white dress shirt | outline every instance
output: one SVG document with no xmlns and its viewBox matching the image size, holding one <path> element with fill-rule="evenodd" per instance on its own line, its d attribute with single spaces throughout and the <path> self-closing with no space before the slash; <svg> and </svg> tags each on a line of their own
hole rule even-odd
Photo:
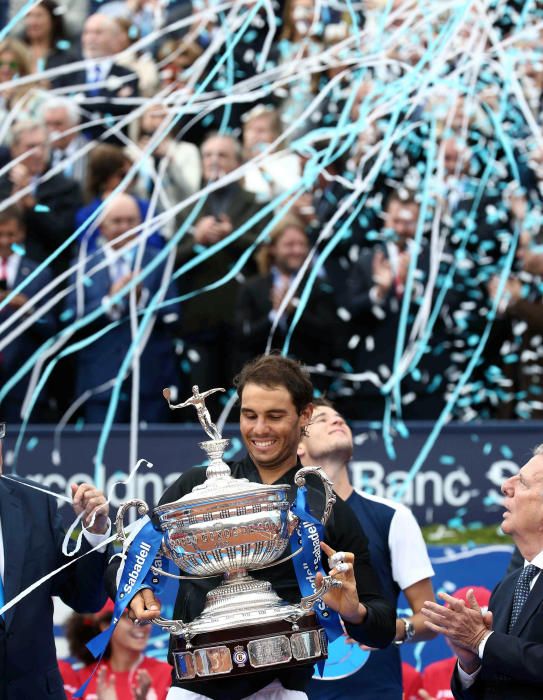
<svg viewBox="0 0 543 700">
<path fill-rule="evenodd" d="M 6 277 L 7 285 L 8 289 L 13 289 L 15 285 L 15 281 L 17 276 L 21 259 L 21 256 L 16 254 L 11 254 L 6 260 Z"/>
</svg>

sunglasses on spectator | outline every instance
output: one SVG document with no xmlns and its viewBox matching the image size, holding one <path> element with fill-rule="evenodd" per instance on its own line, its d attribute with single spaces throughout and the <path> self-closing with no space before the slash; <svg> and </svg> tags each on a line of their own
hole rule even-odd
<svg viewBox="0 0 543 700">
<path fill-rule="evenodd" d="M 0 59 L 0 68 L 7 66 L 13 70 L 17 70 L 19 66 L 17 62 L 15 61 L 4 61 Z"/>
</svg>

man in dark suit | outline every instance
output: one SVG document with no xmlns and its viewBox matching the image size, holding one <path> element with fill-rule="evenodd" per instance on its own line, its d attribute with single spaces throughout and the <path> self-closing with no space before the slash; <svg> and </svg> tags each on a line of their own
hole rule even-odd
<svg viewBox="0 0 543 700">
<path fill-rule="evenodd" d="M 307 277 L 300 284 L 296 293 L 286 307 L 281 316 L 277 317 L 286 294 L 290 291 L 295 278 L 309 254 L 309 240 L 301 220 L 291 215 L 281 220 L 270 234 L 270 244 L 263 247 L 257 255 L 261 274 L 249 280 L 240 287 L 235 316 L 239 348 L 239 368 L 251 358 L 265 351 L 273 323 L 278 320 L 270 347 L 281 350 L 283 346 L 306 284 Z M 288 353 L 309 365 L 321 364 L 328 367 L 333 357 L 334 344 L 337 334 L 334 329 L 337 324 L 336 309 L 332 287 L 322 278 L 317 278 L 314 284 L 306 306 L 293 334 Z"/>
<path fill-rule="evenodd" d="M 6 174 L 0 177 L 0 199 L 5 200 L 13 196 L 17 197 L 17 203 L 23 211 L 24 222 L 27 231 L 26 250 L 27 255 L 37 262 L 43 261 L 63 243 L 73 232 L 75 213 L 82 204 L 82 197 L 79 185 L 73 180 L 59 174 L 46 178 L 49 160 L 48 138 L 46 129 L 37 122 L 23 121 L 15 125 L 10 131 L 11 147 L 11 158 L 16 159 L 21 158 Z M 62 271 L 69 260 L 69 253 L 65 252 L 54 261 L 53 268 L 56 272 Z"/>
<path fill-rule="evenodd" d="M 86 260 L 81 275 L 85 274 L 86 284 L 75 273 L 72 279 L 74 286 L 68 298 L 67 307 L 73 317 L 82 317 L 102 308 L 101 315 L 84 330 L 89 336 L 117 321 L 116 326 L 79 351 L 76 360 L 76 396 L 80 396 L 85 392 L 90 392 L 84 408 L 84 418 L 93 423 L 102 422 L 106 416 L 113 383 L 132 342 L 129 283 L 144 269 L 147 273 L 134 290 L 138 322 L 144 310 L 159 289 L 164 289 L 165 299 L 174 299 L 177 295 L 174 284 L 164 277 L 165 265 L 161 264 L 153 269 L 146 269 L 157 255 L 155 248 L 146 249 L 139 261 L 136 235 L 133 231 L 141 222 L 140 210 L 135 199 L 127 194 L 119 194 L 110 201 L 100 225 L 102 240 L 97 252 Z M 179 306 L 175 304 L 157 310 L 150 328 L 150 335 L 141 341 L 140 410 L 140 418 L 149 422 L 168 422 L 170 411 L 161 394 L 162 388 L 173 385 L 177 377 L 176 359 L 171 331 L 179 316 Z M 123 390 L 116 412 L 116 421 L 128 422 L 130 413 L 130 391 Z M 115 301 L 115 296 L 124 291 L 123 296 Z M 130 388 L 127 381 L 124 389 Z"/>
<path fill-rule="evenodd" d="M 379 387 L 386 382 L 393 369 L 401 312 L 406 291 L 407 276 L 412 257 L 417 253 L 417 262 L 411 294 L 403 352 L 409 345 L 410 334 L 429 280 L 430 254 L 424 239 L 418 250 L 415 238 L 419 215 L 419 203 L 411 198 L 403 199 L 394 192 L 385 204 L 384 223 L 381 243 L 371 250 L 363 251 L 348 277 L 345 307 L 350 314 L 355 331 L 359 336 L 359 341 L 354 350 L 351 360 L 356 373 L 373 373 L 373 381 L 369 379 L 357 383 L 352 403 L 342 406 L 344 412 L 354 419 L 380 420 L 384 412 L 384 400 Z M 445 349 L 446 341 L 442 312 L 434 327 L 428 349 L 421 357 L 415 370 L 402 379 L 402 416 L 407 419 L 431 419 L 438 415 L 443 405 L 444 375 L 447 364 Z"/>
<path fill-rule="evenodd" d="M 524 559 L 523 566 L 506 575 L 493 591 L 489 605 L 489 613 L 483 614 L 478 606 L 472 591 L 468 593 L 468 605 L 444 593 L 438 595 L 448 604 L 447 607 L 426 601 L 423 610 L 428 619 L 427 626 L 434 631 L 446 635 L 458 659 L 452 679 L 453 695 L 458 700 L 534 700 L 543 696 L 543 577 L 540 572 L 543 567 L 543 444 L 535 448 L 533 457 L 520 469 L 519 473 L 506 480 L 502 486 L 505 510 L 501 529 L 513 538 Z"/>
<path fill-rule="evenodd" d="M 233 317 L 239 285 L 239 275 L 217 288 L 183 302 L 184 337 L 194 359 L 191 368 L 191 383 L 203 386 L 226 386 L 233 372 L 233 338 L 234 328 Z M 247 191 L 236 181 L 209 193 L 192 228 L 183 238 L 178 248 L 177 257 L 178 267 L 187 263 L 203 251 L 219 243 L 232 234 L 257 213 L 260 208 L 253 194 Z M 221 280 L 238 261 L 240 257 L 255 240 L 262 225 L 262 221 L 179 278 L 182 293 L 189 293 Z M 211 183 L 232 172 L 241 165 L 241 146 L 234 137 L 212 133 L 203 143 L 201 147 L 203 178 L 205 184 Z M 255 265 L 249 262 L 242 269 L 242 274 L 249 275 L 256 272 Z M 218 407 L 211 396 L 210 410 Z"/>
<path fill-rule="evenodd" d="M 22 253 L 26 235 L 23 216 L 18 207 L 9 207 L 0 212 L 0 303 L 29 276 L 37 267 L 37 263 Z M 55 317 L 50 310 L 40 315 L 38 319 L 14 338 L 0 352 L 0 385 L 4 385 L 55 330 Z M 17 294 L 11 300 L 0 312 L 0 325 L 5 322 L 22 307 L 31 302 L 26 312 L 15 325 L 5 330 L 6 334 L 14 330 L 24 322 L 29 314 L 33 314 L 37 306 L 32 304 L 33 296 L 50 283 L 52 279 L 51 273 L 45 269 Z M 0 406 L 0 413 L 5 420 L 19 422 L 21 418 L 21 409 L 28 383 L 28 376 L 17 383 Z M 42 394 L 37 400 L 33 419 L 47 419 L 46 406 L 46 397 Z"/>
<path fill-rule="evenodd" d="M 128 100 L 139 96 L 138 78 L 132 71 L 114 62 L 117 36 L 119 27 L 113 18 L 102 14 L 92 14 L 85 22 L 81 36 L 82 58 L 88 62 L 85 68 L 60 75 L 54 81 L 54 88 L 72 88 L 82 111 L 86 111 L 92 121 L 99 119 L 102 123 L 94 124 L 86 129 L 86 135 L 90 138 L 97 138 L 107 130 L 113 126 L 113 120 L 117 121 L 130 112 L 132 107 Z"/>
<path fill-rule="evenodd" d="M 84 524 L 90 525 L 92 514 L 96 515 L 94 522 L 83 538 L 81 552 L 75 555 L 73 564 L 45 582 L 0 616 L 0 700 L 65 700 L 63 683 L 57 664 L 53 630 L 53 596 L 59 596 L 68 605 L 78 612 L 94 612 L 100 609 L 106 599 L 103 583 L 103 575 L 109 556 L 106 547 L 86 556 L 80 556 L 103 542 L 109 534 L 108 506 L 102 493 L 89 484 L 71 486 L 73 508 L 76 514 L 84 512 Z M 54 499 L 38 491 L 19 478 L 0 476 L 0 595 L 4 600 L 0 604 L 0 608 L 37 581 L 70 561 L 61 551 L 64 533 Z M 0 438 L 5 435 L 5 424 L 0 424 Z M 2 464 L 0 439 L 0 474 Z"/>
</svg>

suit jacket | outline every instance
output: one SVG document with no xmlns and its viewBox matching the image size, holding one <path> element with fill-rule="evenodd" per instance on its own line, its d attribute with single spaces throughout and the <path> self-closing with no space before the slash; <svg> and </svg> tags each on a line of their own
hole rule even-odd
<svg viewBox="0 0 543 700">
<path fill-rule="evenodd" d="M 44 260 L 62 244 L 74 232 L 74 225 L 75 213 L 82 204 L 82 197 L 79 184 L 75 181 L 58 174 L 38 184 L 35 196 L 38 205 L 34 208 L 23 210 L 27 234 L 25 246 L 27 255 L 34 260 L 40 262 Z M 8 173 L 0 178 L 0 199 L 6 199 L 11 196 L 12 186 Z M 65 268 L 70 258 L 69 251 L 65 251 L 55 262 L 54 268 L 57 272 Z"/>
<path fill-rule="evenodd" d="M 307 304 L 293 334 L 288 353 L 308 364 L 322 363 L 326 365 L 331 361 L 335 347 L 337 319 L 333 289 L 322 280 L 316 280 Z M 273 273 L 265 276 L 254 277 L 241 286 L 237 303 L 235 317 L 240 354 L 240 366 L 246 361 L 264 352 L 272 324 L 269 317 L 272 307 L 270 295 L 273 287 Z M 281 349 L 294 314 L 293 312 L 285 314 L 285 324 L 277 327 L 273 339 L 273 348 Z M 303 291 L 305 282 L 302 280 L 297 297 Z"/>
<path fill-rule="evenodd" d="M 131 344 L 131 333 L 129 319 L 128 299 L 124 298 L 121 304 L 120 324 L 101 337 L 96 339 L 87 347 L 80 350 L 77 356 L 76 383 L 76 392 L 78 396 L 85 391 L 93 389 L 115 377 Z M 176 362 L 173 344 L 170 334 L 170 317 L 174 314 L 180 315 L 178 304 L 159 309 L 154 327 L 141 357 L 140 391 L 142 396 L 154 397 L 160 393 L 162 387 L 170 385 L 177 376 Z M 82 314 L 86 315 L 101 307 L 104 297 L 108 295 L 112 283 L 108 265 L 93 273 L 87 273 L 104 261 L 104 252 L 100 248 L 85 264 L 85 272 L 93 283 L 83 286 L 83 305 Z M 142 282 L 142 292 L 152 298 L 161 285 L 164 266 L 160 264 L 148 274 Z M 111 318 L 104 311 L 96 320 L 84 329 L 85 337 L 89 336 L 112 323 Z M 75 316 L 77 309 L 76 292 L 74 288 L 68 296 L 67 307 Z M 142 262 L 142 269 L 151 262 L 157 253 L 152 248 L 145 251 Z M 166 294 L 166 299 L 174 299 L 177 295 L 175 284 L 171 283 Z M 75 277 L 70 281 L 75 282 Z"/>
<path fill-rule="evenodd" d="M 57 665 L 53 631 L 53 596 L 60 596 L 64 602 L 78 612 L 96 612 L 105 603 L 106 595 L 103 585 L 103 574 L 110 554 L 95 552 L 79 559 L 65 570 L 47 581 L 5 613 L 5 619 L 0 619 L 0 700 L 64 700 L 63 683 Z M 8 602 L 31 584 L 68 562 L 61 552 L 64 532 L 54 499 L 19 482 L 0 478 L 0 514 L 5 562 L 4 579 L 5 598 Z M 91 549 L 85 539 L 82 552 Z"/>
<path fill-rule="evenodd" d="M 44 341 L 54 333 L 56 326 L 54 313 L 50 310 L 41 317 L 39 321 L 33 324 L 25 331 L 7 345 L 0 353 L 0 385 L 4 384 L 40 346 Z M 6 420 L 19 422 L 21 403 L 25 394 L 29 376 L 28 374 L 11 391 L 1 406 L 0 413 Z M 31 298 L 51 281 L 52 277 L 50 271 L 45 269 L 20 292 L 31 299 Z M 24 255 L 20 261 L 14 284 L 15 289 L 39 266 L 34 261 Z M 0 323 L 5 322 L 14 312 L 14 307 L 6 306 L 0 313 Z M 38 405 L 44 401 L 45 397 L 40 401 L 38 398 Z M 44 303 L 42 299 L 40 306 Z"/>
<path fill-rule="evenodd" d="M 84 111 L 91 113 L 97 113 L 102 116 L 109 115 L 116 117 L 122 117 L 127 114 L 133 109 L 133 105 L 113 102 L 117 99 L 131 99 L 139 96 L 138 78 L 133 71 L 113 62 L 105 80 L 113 78 L 131 78 L 123 81 L 116 85 L 107 84 L 98 90 L 96 94 L 91 95 L 92 86 L 87 83 L 87 75 L 85 69 L 58 76 L 55 80 L 55 87 L 62 88 L 86 85 L 86 90 L 79 89 L 77 92 L 78 96 L 78 103 Z M 90 139 L 97 139 L 113 125 L 106 122 L 106 124 L 89 127 L 85 129 L 85 135 Z M 113 137 L 107 139 L 110 143 L 118 140 Z"/>
<path fill-rule="evenodd" d="M 236 280 L 232 280 L 216 289 L 183 302 L 184 327 L 186 334 L 215 334 L 222 324 L 233 326 L 233 317 L 239 285 Z M 182 293 L 195 291 L 222 278 L 251 244 L 255 241 L 259 230 L 265 225 L 266 221 L 261 221 L 237 239 L 182 276 L 179 281 Z M 255 214 L 260 208 L 255 199 L 254 195 L 237 186 L 232 186 L 220 212 L 215 208 L 216 198 L 210 195 L 202 208 L 199 218 L 220 213 L 225 213 L 230 219 L 234 231 Z M 199 254 L 201 247 L 196 246 L 193 235 L 187 231 L 178 248 L 177 267 L 181 266 Z M 243 269 L 244 274 L 249 275 L 256 273 L 254 264 L 250 260 Z"/>
<path fill-rule="evenodd" d="M 494 632 L 487 640 L 483 654 L 481 670 L 473 686 L 467 690 L 462 690 L 457 670 L 453 673 L 452 688 L 456 700 L 539 700 L 543 695 L 543 575 L 539 576 L 511 632 L 507 632 L 512 606 L 514 589 L 521 570 L 517 569 L 503 579 L 494 590 L 489 603 L 489 608 L 493 613 L 493 626 Z"/>
</svg>

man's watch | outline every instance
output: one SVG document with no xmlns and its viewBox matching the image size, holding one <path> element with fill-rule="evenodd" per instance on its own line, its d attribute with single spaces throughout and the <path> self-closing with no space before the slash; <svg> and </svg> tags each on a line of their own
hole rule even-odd
<svg viewBox="0 0 543 700">
<path fill-rule="evenodd" d="M 410 641 L 414 638 L 415 634 L 415 628 L 413 624 L 409 618 L 398 618 L 403 622 L 405 626 L 405 635 L 403 639 L 394 641 L 395 646 L 399 646 Z"/>
</svg>

